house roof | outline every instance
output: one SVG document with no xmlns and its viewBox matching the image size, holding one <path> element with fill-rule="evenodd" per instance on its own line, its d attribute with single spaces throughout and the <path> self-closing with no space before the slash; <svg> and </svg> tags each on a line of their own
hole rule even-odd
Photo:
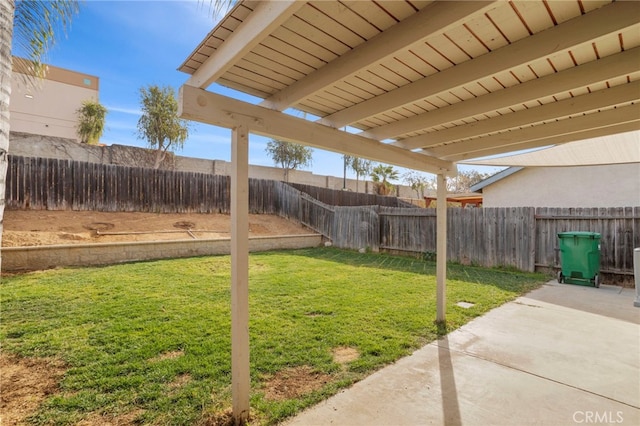
<svg viewBox="0 0 640 426">
<path fill-rule="evenodd" d="M 482 193 L 484 188 L 517 172 L 523 169 L 525 167 L 510 167 L 497 173 L 475 184 L 470 187 L 470 191 L 473 192 Z"/>
<path fill-rule="evenodd" d="M 465 164 L 500 166 L 545 167 L 557 167 L 616 164 L 640 163 L 640 132 L 628 132 L 626 133 L 573 142 L 532 152 L 497 158 L 465 162 Z"/>
<path fill-rule="evenodd" d="M 239 1 L 178 69 L 192 75 L 181 90 L 183 117 L 231 128 L 242 122 L 254 133 L 434 173 L 455 174 L 454 162 L 640 129 L 640 2 L 584 1 L 580 0 L 480 1 L 251 1 Z M 213 82 L 262 98 L 256 106 L 204 90 Z M 315 115 L 316 119 L 299 118 L 291 114 L 292 109 Z M 346 125 L 357 131 L 342 131 Z"/>
</svg>

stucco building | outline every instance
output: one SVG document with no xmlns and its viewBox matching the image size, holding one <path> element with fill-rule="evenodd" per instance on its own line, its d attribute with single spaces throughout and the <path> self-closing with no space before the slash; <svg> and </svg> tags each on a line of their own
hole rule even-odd
<svg viewBox="0 0 640 426">
<path fill-rule="evenodd" d="M 473 186 L 472 190 L 483 193 L 483 207 L 629 207 L 640 206 L 640 163 L 568 167 L 511 167 Z"/>
<path fill-rule="evenodd" d="M 98 100 L 99 88 L 99 78 L 94 76 L 49 65 L 46 65 L 44 78 L 34 77 L 30 61 L 20 58 L 13 58 L 12 94 L 10 105 L 10 124 L 11 132 L 57 137 L 78 140 L 76 132 L 77 111 L 85 100 Z"/>
<path fill-rule="evenodd" d="M 640 206 L 640 132 L 628 132 L 619 134 L 573 142 L 537 151 L 499 158 L 473 161 L 469 164 L 500 166 L 512 166 L 471 187 L 472 191 L 482 193 L 484 207 L 633 207 Z"/>
</svg>

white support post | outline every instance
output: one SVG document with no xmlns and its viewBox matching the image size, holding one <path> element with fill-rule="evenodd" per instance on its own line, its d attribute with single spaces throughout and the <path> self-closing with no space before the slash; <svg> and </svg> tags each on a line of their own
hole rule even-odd
<svg viewBox="0 0 640 426">
<path fill-rule="evenodd" d="M 250 372 L 249 352 L 248 303 L 248 231 L 249 227 L 248 214 L 248 129 L 243 126 L 232 129 L 232 145 L 231 160 L 232 164 L 231 183 L 231 322 L 232 346 L 231 350 L 232 378 L 232 402 L 233 418 L 236 425 L 246 423 L 249 413 Z"/>
<path fill-rule="evenodd" d="M 447 251 L 447 201 L 446 176 L 443 174 L 437 174 L 437 227 L 436 258 L 437 304 L 437 310 L 436 321 L 443 324 L 446 320 L 446 273 Z"/>
</svg>

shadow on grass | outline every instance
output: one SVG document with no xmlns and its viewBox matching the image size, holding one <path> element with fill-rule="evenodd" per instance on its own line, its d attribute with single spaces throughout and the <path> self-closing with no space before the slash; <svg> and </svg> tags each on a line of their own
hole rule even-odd
<svg viewBox="0 0 640 426">
<path fill-rule="evenodd" d="M 301 256 L 321 260 L 325 260 L 354 266 L 416 273 L 436 277 L 436 263 L 432 261 L 419 259 L 407 256 L 393 255 L 382 253 L 361 253 L 354 251 L 329 247 L 286 251 L 288 255 Z M 522 293 L 530 291 L 542 285 L 547 279 L 544 274 L 519 271 L 511 269 L 489 268 L 470 266 L 452 263 L 447 263 L 447 280 L 468 282 L 485 285 L 491 285 L 501 289 L 517 293 Z M 279 252 L 262 252 L 261 256 L 277 255 Z"/>
</svg>

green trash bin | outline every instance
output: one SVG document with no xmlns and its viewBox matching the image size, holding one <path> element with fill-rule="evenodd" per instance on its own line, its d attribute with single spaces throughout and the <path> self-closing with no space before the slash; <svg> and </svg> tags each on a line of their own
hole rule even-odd
<svg viewBox="0 0 640 426">
<path fill-rule="evenodd" d="M 598 288 L 600 284 L 599 278 L 600 266 L 600 244 L 601 234 L 592 232 L 563 232 L 558 234 L 560 251 L 561 269 L 558 273 L 558 282 L 585 285 L 593 285 Z"/>
</svg>

